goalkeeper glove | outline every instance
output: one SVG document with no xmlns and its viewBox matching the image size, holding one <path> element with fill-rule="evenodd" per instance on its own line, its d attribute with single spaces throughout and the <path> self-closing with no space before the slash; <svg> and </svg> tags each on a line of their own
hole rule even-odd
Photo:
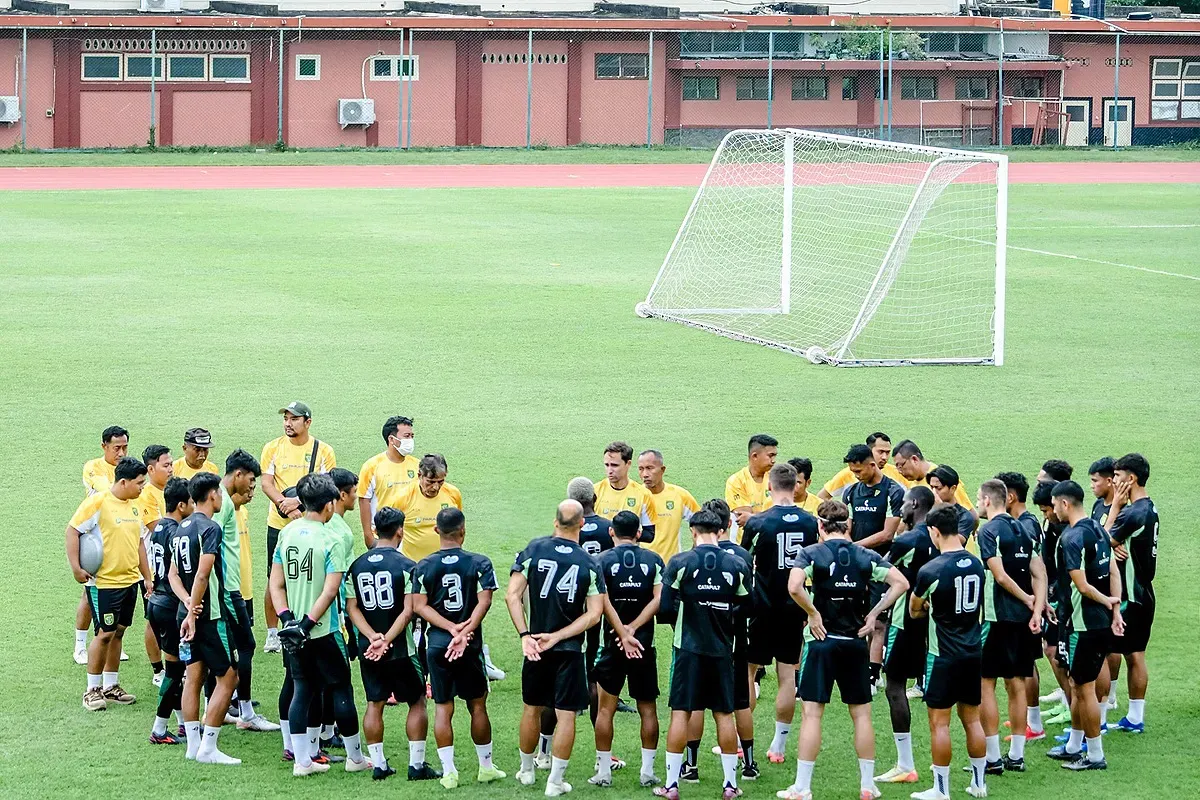
<svg viewBox="0 0 1200 800">
<path fill-rule="evenodd" d="M 292 620 L 288 622 L 280 629 L 279 634 L 280 643 L 284 650 L 293 655 L 299 652 L 308 640 L 311 631 L 315 624 L 309 617 L 305 616 L 301 621 Z"/>
</svg>

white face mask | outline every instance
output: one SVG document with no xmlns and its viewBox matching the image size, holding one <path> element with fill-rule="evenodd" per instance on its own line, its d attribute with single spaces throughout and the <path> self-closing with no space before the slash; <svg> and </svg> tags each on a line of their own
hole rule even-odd
<svg viewBox="0 0 1200 800">
<path fill-rule="evenodd" d="M 411 455 L 414 451 L 414 444 L 415 440 L 411 438 L 398 439 L 399 443 L 397 449 L 399 453 L 403 456 Z"/>
</svg>

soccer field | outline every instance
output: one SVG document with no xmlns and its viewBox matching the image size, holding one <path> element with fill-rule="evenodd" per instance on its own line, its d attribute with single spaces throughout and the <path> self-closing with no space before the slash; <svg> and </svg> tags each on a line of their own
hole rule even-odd
<svg viewBox="0 0 1200 800">
<path fill-rule="evenodd" d="M 1200 703 L 1195 688 L 1196 557 L 1191 547 L 1200 525 L 1185 509 L 1198 464 L 1188 438 L 1200 411 L 1200 193 L 1195 185 L 1014 185 L 1010 192 L 1006 366 L 840 370 L 635 314 L 694 194 L 690 189 L 545 189 L 5 192 L 0 205 L 0 340 L 5 388 L 0 396 L 3 676 L 0 790 L 5 796 L 173 797 L 373 794 L 410 797 L 444 792 L 437 784 L 406 784 L 401 775 L 381 784 L 336 770 L 298 785 L 279 758 L 280 736 L 225 729 L 220 746 L 244 765 L 225 769 L 184 762 L 183 748 L 148 745 L 156 695 L 143 649 L 140 611 L 126 637 L 122 685 L 139 696 L 138 704 L 91 715 L 80 708 L 85 669 L 71 662 L 73 613 L 80 594 L 63 555 L 63 529 L 82 496 L 80 464 L 99 455 L 100 430 L 117 423 L 131 430 L 130 455 L 155 442 L 179 449 L 184 428 L 209 427 L 219 463 L 236 446 L 257 454 L 281 429 L 277 408 L 295 399 L 313 407 L 313 434 L 336 448 L 339 465 L 355 469 L 381 449 L 380 426 L 393 413 L 415 416 L 417 453 L 441 451 L 464 498 L 469 547 L 491 556 L 503 585 L 514 553 L 530 538 L 550 533 L 554 507 L 573 475 L 602 476 L 601 450 L 613 438 L 664 451 L 670 480 L 702 499 L 722 495 L 725 477 L 744 465 L 747 437 L 765 431 L 781 439 L 780 457 L 809 456 L 819 482 L 834 473 L 848 447 L 876 429 L 916 441 L 933 460 L 955 466 L 972 489 L 1002 469 L 1033 475 L 1049 456 L 1069 459 L 1086 488 L 1086 466 L 1097 457 L 1141 451 L 1153 465 L 1149 490 L 1163 518 L 1145 736 L 1107 735 L 1108 772 L 1070 775 L 1029 745 L 1029 772 L 989 780 L 992 798 L 1163 797 L 1195 785 Z M 489 700 L 498 768 L 515 773 L 521 649 L 499 596 L 484 627 L 495 662 L 510 673 Z M 817 797 L 855 797 L 857 776 L 847 714 L 831 704 L 813 786 Z M 489 798 L 541 795 L 510 780 L 477 790 L 465 710 L 456 715 L 460 794 Z M 649 795 L 637 786 L 636 716 L 617 715 L 615 752 L 635 765 L 616 774 L 611 796 Z M 258 639 L 262 642 L 266 499 L 260 492 L 251 508 Z M 578 796 L 594 796 L 592 728 L 583 717 L 568 778 Z M 918 786 L 882 787 L 886 799 L 928 787 L 929 749 L 924 707 L 912 706 Z M 282 671 L 278 655 L 255 656 L 255 696 L 273 721 Z M 796 728 L 783 766 L 767 764 L 746 797 L 769 798 L 793 781 Z M 711 721 L 701 756 L 701 786 L 682 786 L 684 797 L 720 795 Z M 883 694 L 875 702 L 878 774 L 895 758 Z M 385 743 L 397 767 L 406 761 L 402 710 L 390 709 Z M 760 752 L 770 739 L 774 677 L 756 714 Z M 954 793 L 963 792 L 965 750 L 956 724 Z M 658 629 L 664 681 L 669 632 Z"/>
</svg>

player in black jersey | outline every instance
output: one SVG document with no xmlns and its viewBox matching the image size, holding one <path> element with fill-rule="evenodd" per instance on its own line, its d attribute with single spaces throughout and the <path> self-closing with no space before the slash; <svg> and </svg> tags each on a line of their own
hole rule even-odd
<svg viewBox="0 0 1200 800">
<path fill-rule="evenodd" d="M 963 537 L 965 545 L 970 548 L 974 547 L 970 541 L 976 530 L 978 523 L 978 517 L 977 513 L 958 503 L 955 498 L 960 484 L 960 479 L 957 472 L 953 467 L 943 464 L 930 471 L 926 476 L 929 487 L 933 490 L 939 502 L 949 504 L 956 513 L 959 534 Z"/>
<path fill-rule="evenodd" d="M 1063 766 L 1073 770 L 1106 769 L 1102 743 L 1100 699 L 1107 695 L 1109 678 L 1104 666 L 1112 647 L 1112 637 L 1125 632 L 1121 612 L 1121 582 L 1116 560 L 1112 558 L 1109 536 L 1083 509 L 1083 489 L 1074 481 L 1061 481 L 1052 490 L 1052 501 L 1056 516 L 1069 524 L 1059 542 L 1060 567 L 1059 610 L 1060 625 L 1065 626 L 1064 634 L 1069 672 L 1072 681 L 1071 726 L 1067 743 L 1054 748 L 1047 755 L 1065 762 Z M 1086 737 L 1086 752 L 1081 748 Z"/>
<path fill-rule="evenodd" d="M 747 648 L 748 676 L 753 676 L 759 668 L 775 662 L 779 689 L 775 702 L 775 730 L 768 752 L 768 759 L 773 763 L 783 763 L 786 743 L 795 712 L 796 698 L 796 670 L 803 646 L 806 617 L 789 594 L 788 582 L 795 559 L 802 548 L 818 543 L 817 519 L 794 503 L 797 472 L 789 463 L 775 464 L 767 475 L 774 506 L 749 518 L 742 530 L 742 547 L 751 553 L 753 565 L 753 586 Z M 752 739 L 742 744 L 746 768 L 757 773 Z M 756 704 L 751 693 L 751 712 Z"/>
<path fill-rule="evenodd" d="M 924 520 L 935 503 L 934 493 L 926 486 L 917 485 L 908 490 L 901 511 L 901 518 L 907 530 L 893 538 L 887 561 L 903 573 L 910 586 L 909 594 L 896 603 L 891 614 L 884 670 L 887 676 L 886 692 L 897 755 L 896 767 L 875 778 L 878 783 L 915 783 L 919 778 L 912 753 L 911 714 L 907 686 L 909 680 L 923 678 L 926 662 L 928 624 L 925 618 L 912 618 L 909 609 L 909 596 L 919 570 L 937 554 Z"/>
<path fill-rule="evenodd" d="M 603 645 L 589 673 L 599 687 L 599 711 L 595 725 L 597 772 L 588 782 L 600 786 L 611 786 L 613 723 L 620 693 L 628 682 L 630 696 L 636 703 L 641 722 L 641 786 L 652 786 L 661 782 L 654 774 L 654 764 L 659 735 L 656 700 L 659 694 L 656 652 L 654 646 L 654 618 L 660 603 L 664 565 L 659 555 L 638 545 L 640 525 L 638 516 L 628 511 L 620 511 L 613 517 L 611 529 L 617 546 L 600 553 L 598 564 L 608 590 L 604 605 Z"/>
<path fill-rule="evenodd" d="M 487 783 L 504 778 L 505 773 L 495 768 L 492 761 L 492 731 L 486 703 L 489 689 L 482 648 L 483 637 L 482 622 L 490 607 L 497 584 L 492 562 L 484 556 L 464 550 L 465 517 L 459 509 L 451 507 L 439 510 L 435 526 L 440 540 L 440 549 L 417 564 L 414 570 L 415 588 L 414 611 L 429 623 L 427 657 L 432 698 L 436 704 L 435 737 L 443 770 L 442 785 L 449 789 L 458 786 L 458 775 L 454 760 L 453 716 L 456 697 L 465 701 L 471 719 L 471 734 L 479 762 L 476 782 Z"/>
<path fill-rule="evenodd" d="M 404 515 L 394 508 L 381 507 L 373 519 L 377 537 L 371 549 L 353 561 L 346 575 L 346 610 L 357 640 L 363 686 L 367 704 L 362 725 L 375 780 L 382 780 L 396 772 L 388 764 L 383 749 L 384 720 L 383 711 L 390 696 L 409 706 L 405 728 L 411 740 L 419 739 L 423 744 L 428 722 L 425 706 L 425 684 L 409 627 L 413 614 L 415 585 L 412 572 L 416 564 L 398 550 Z"/>
<path fill-rule="evenodd" d="M 555 535 L 534 539 L 516 556 L 505 598 L 510 614 L 521 640 L 525 659 L 522 672 L 522 697 L 524 705 L 519 742 L 521 765 L 515 778 L 524 785 L 532 785 L 536 780 L 534 761 L 542 709 L 555 708 L 557 721 L 552 748 L 552 764 L 546 790 L 547 796 L 559 796 L 572 790 L 563 779 L 574 743 L 576 712 L 588 707 L 587 679 L 582 648 L 584 631 L 601 621 L 605 584 L 594 559 L 578 544 L 584 509 L 577 501 L 567 499 L 560 503 L 555 514 Z M 529 619 L 527 624 L 524 600 L 528 589 Z"/>
<path fill-rule="evenodd" d="M 164 678 L 159 689 L 159 702 L 150 738 L 151 744 L 178 744 L 182 741 L 167 729 L 171 713 L 178 710 L 182 721 L 181 702 L 184 679 L 185 664 L 178 659 L 179 629 L 178 612 L 180 600 L 171 588 L 169 574 L 172 552 L 171 539 L 180 522 L 192 513 L 193 508 L 187 480 L 171 477 L 164 488 L 165 516 L 158 520 L 146 540 L 146 550 L 153 576 L 153 592 L 147 597 L 147 617 L 164 661 Z"/>
<path fill-rule="evenodd" d="M 579 543 L 588 554 L 595 558 L 614 546 L 611 521 L 595 513 L 594 507 L 596 496 L 593 482 L 588 478 L 581 476 L 570 480 L 567 489 L 567 498 L 576 500 L 584 509 L 584 518 L 580 533 Z M 588 670 L 589 704 L 590 717 L 594 727 L 597 718 L 598 702 L 598 693 L 595 679 L 591 672 L 599 654 L 601 637 L 601 625 L 589 628 L 585 635 L 585 666 Z M 539 757 L 544 751 L 548 759 L 550 739 L 553 733 L 555 718 L 551 710 L 547 710 L 543 716 L 542 732 L 539 738 Z"/>
<path fill-rule="evenodd" d="M 172 561 L 169 576 L 172 588 L 182 601 L 178 612 L 180 619 L 180 657 L 187 663 L 181 703 L 187 740 L 187 757 L 201 763 L 240 765 L 240 761 L 217 750 L 216 742 L 237 683 L 237 672 L 232 669 L 233 653 L 224 609 L 220 601 L 226 565 L 223 560 L 222 529 L 212 518 L 220 510 L 222 502 L 221 479 L 212 473 L 199 473 L 189 481 L 189 491 L 194 507 L 192 515 L 182 521 L 172 537 Z M 199 720 L 199 696 L 208 673 L 216 678 L 216 686 L 207 701 L 203 732 Z"/>
<path fill-rule="evenodd" d="M 871 719 L 871 692 L 868 648 L 864 638 L 874 630 L 877 619 L 907 591 L 909 585 L 900 571 L 886 562 L 878 553 L 851 542 L 850 512 L 843 503 L 831 500 L 823 502 L 818 509 L 819 543 L 805 548 L 798 554 L 789 582 L 789 592 L 808 617 L 804 655 L 800 666 L 799 693 L 803 708 L 795 784 L 777 794 L 783 800 L 810 800 L 812 771 L 821 745 L 821 727 L 825 706 L 830 702 L 835 682 L 853 720 L 855 747 L 860 762 L 860 798 L 878 798 L 879 791 L 874 782 L 875 742 Z M 872 583 L 887 583 L 882 598 L 872 604 Z"/>
<path fill-rule="evenodd" d="M 1106 525 L 1122 575 L 1124 635 L 1116 638 L 1114 644 L 1115 654 L 1109 657 L 1110 672 L 1114 687 L 1120 671 L 1120 656 L 1124 655 L 1128 670 L 1129 711 L 1116 725 L 1119 730 L 1135 733 L 1144 733 L 1144 706 L 1148 678 L 1145 654 L 1153 622 L 1156 602 L 1153 586 L 1156 568 L 1159 521 L 1157 508 L 1146 492 L 1150 471 L 1149 463 L 1142 454 L 1134 453 L 1122 457 L 1115 462 L 1116 492 L 1110 517 Z"/>
<path fill-rule="evenodd" d="M 1068 699 L 1071 691 L 1065 658 L 1061 658 L 1059 646 L 1062 635 L 1057 612 L 1059 587 L 1058 544 L 1066 523 L 1059 520 L 1054 511 L 1051 494 L 1057 481 L 1041 479 L 1034 488 L 1032 501 L 1043 514 L 1040 547 L 1047 577 L 1047 602 L 1042 636 L 1043 652 L 1051 667 L 1059 687 L 1055 692 L 1039 697 L 1041 703 L 1055 702 L 1060 704 L 1046 716 L 1045 724 L 1056 724 L 1069 720 Z"/>
<path fill-rule="evenodd" d="M 996 694 L 996 679 L 1003 679 L 1007 695 L 1009 720 L 1018 722 L 1027 718 L 1026 680 L 1034 673 L 1046 599 L 1045 571 L 1037 552 L 1037 542 L 1029 527 L 1021 524 L 1008 513 L 1008 489 L 1001 480 L 991 479 L 981 484 L 976 498 L 979 513 L 986 521 L 979 532 L 980 557 L 986 567 L 983 601 L 983 643 L 981 720 L 986 740 L 986 773 L 1001 774 L 1006 771 L 1025 772 L 1024 754 L 1025 736 L 1016 730 L 1011 736 L 1008 756 L 1001 758 L 999 736 L 1000 720 Z"/>
<path fill-rule="evenodd" d="M 925 697 L 929 717 L 934 783 L 931 789 L 911 795 L 916 800 L 946 800 L 950 797 L 949 768 L 951 759 L 950 710 L 956 706 L 965 732 L 972 780 L 966 792 L 973 797 L 987 797 L 985 780 L 986 748 L 980 719 L 982 638 L 980 615 L 985 570 L 980 560 L 966 550 L 961 537 L 958 513 L 949 504 L 940 504 L 928 513 L 925 524 L 940 554 L 919 570 L 910 601 L 910 613 L 915 617 L 929 615 L 929 649 Z"/>
<path fill-rule="evenodd" d="M 666 751 L 667 777 L 664 786 L 654 788 L 655 795 L 675 800 L 679 794 L 678 788 L 688 736 L 689 719 L 692 712 L 711 710 L 716 727 L 724 776 L 723 791 L 727 800 L 741 795 L 737 783 L 737 739 L 733 715 L 735 677 L 745 680 L 747 675 L 734 676 L 733 647 L 739 616 L 736 611 L 748 596 L 750 575 L 746 562 L 719 547 L 716 541 L 723 522 L 715 513 L 701 509 L 688 520 L 696 544 L 692 550 L 676 554 L 667 565 L 661 601 L 660 620 L 674 626 L 673 652 L 669 703 L 671 714 Z"/>
<path fill-rule="evenodd" d="M 1099 523 L 1102 527 L 1106 527 L 1111 511 L 1116 490 L 1114 479 L 1114 459 L 1108 456 L 1104 456 L 1091 464 L 1089 468 L 1090 487 L 1094 500 L 1090 513 L 1091 518 Z"/>
</svg>

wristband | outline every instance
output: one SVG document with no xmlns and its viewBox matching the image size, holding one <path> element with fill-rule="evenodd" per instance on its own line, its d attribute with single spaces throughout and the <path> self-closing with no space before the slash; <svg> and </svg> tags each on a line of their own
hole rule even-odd
<svg viewBox="0 0 1200 800">
<path fill-rule="evenodd" d="M 294 621 L 295 618 L 291 611 L 287 609 L 282 610 L 277 612 L 278 619 L 285 624 Z"/>
<path fill-rule="evenodd" d="M 310 633 L 317 623 L 316 621 L 312 620 L 310 616 L 306 615 L 300 620 L 299 626 L 306 634 Z"/>
<path fill-rule="evenodd" d="M 528 630 L 525 631 L 520 633 L 518 637 L 522 638 L 529 636 L 532 636 L 532 633 Z"/>
</svg>

